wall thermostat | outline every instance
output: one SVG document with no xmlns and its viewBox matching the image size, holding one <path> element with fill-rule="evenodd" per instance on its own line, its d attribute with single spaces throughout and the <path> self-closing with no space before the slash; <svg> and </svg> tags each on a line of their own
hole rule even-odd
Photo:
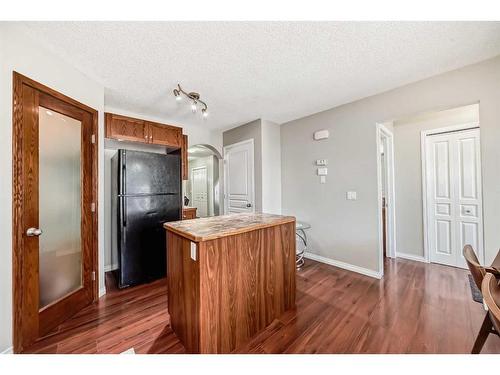
<svg viewBox="0 0 500 375">
<path fill-rule="evenodd" d="M 314 140 L 316 140 L 327 139 L 329 136 L 329 131 L 327 130 L 319 130 L 314 133 Z"/>
</svg>

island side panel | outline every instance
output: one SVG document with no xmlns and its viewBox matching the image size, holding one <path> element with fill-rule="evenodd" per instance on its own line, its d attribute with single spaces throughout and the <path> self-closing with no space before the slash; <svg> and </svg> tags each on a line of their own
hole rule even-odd
<svg viewBox="0 0 500 375">
<path fill-rule="evenodd" d="M 189 353 L 199 353 L 199 280 L 199 269 L 198 262 L 191 258 L 191 254 L 190 241 L 174 233 L 167 230 L 167 272 L 168 294 L 168 309 L 170 317 L 170 323 L 172 328 Z"/>
<path fill-rule="evenodd" d="M 295 221 L 249 232 L 208 241 L 200 242 L 199 255 L 200 280 L 200 353 L 227 353 L 239 347 L 285 312 L 295 307 Z"/>
</svg>

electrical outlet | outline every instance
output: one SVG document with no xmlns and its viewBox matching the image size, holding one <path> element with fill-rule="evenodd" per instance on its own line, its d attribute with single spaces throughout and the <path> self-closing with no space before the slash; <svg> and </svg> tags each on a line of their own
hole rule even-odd
<svg viewBox="0 0 500 375">
<path fill-rule="evenodd" d="M 349 200 L 357 200 L 357 192 L 355 191 L 348 191 L 346 195 L 346 199 Z"/>
<path fill-rule="evenodd" d="M 328 164 L 328 160 L 326 159 L 320 159 L 316 160 L 316 165 L 319 166 L 326 166 Z"/>
<path fill-rule="evenodd" d="M 192 242 L 190 243 L 191 247 L 191 260 L 192 258 L 195 262 L 197 259 L 197 248 L 196 243 Z"/>
</svg>

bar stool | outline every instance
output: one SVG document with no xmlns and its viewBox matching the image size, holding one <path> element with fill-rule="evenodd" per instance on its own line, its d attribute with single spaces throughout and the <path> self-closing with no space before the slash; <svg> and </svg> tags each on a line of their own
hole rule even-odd
<svg viewBox="0 0 500 375">
<path fill-rule="evenodd" d="M 473 300 L 484 305 L 483 296 L 481 292 L 481 288 L 484 283 L 484 279 L 488 274 L 492 274 L 495 277 L 500 278 L 500 272 L 494 266 L 487 267 L 480 265 L 477 257 L 471 245 L 465 245 L 463 251 L 463 255 L 470 271 L 469 280 Z M 491 316 L 486 312 L 481 328 L 475 340 L 471 353 L 476 354 L 480 353 L 483 346 L 490 333 L 498 335 L 500 334 L 493 327 Z M 500 251 L 492 264 L 496 264 L 500 258 Z"/>
<path fill-rule="evenodd" d="M 304 254 L 307 249 L 307 236 L 305 230 L 311 228 L 311 225 L 307 223 L 301 221 L 297 221 L 296 224 L 296 236 L 299 237 L 302 242 L 304 246 L 303 249 L 297 251 L 296 254 L 296 268 L 299 269 L 303 266 L 305 262 L 304 258 Z"/>
</svg>

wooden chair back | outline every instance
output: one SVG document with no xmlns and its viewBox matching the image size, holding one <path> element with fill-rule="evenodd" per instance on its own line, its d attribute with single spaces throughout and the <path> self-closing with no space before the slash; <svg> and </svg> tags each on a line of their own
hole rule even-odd
<svg viewBox="0 0 500 375">
<path fill-rule="evenodd" d="M 471 245 L 465 245 L 463 251 L 463 255 L 467 263 L 469 269 L 477 287 L 481 290 L 483 279 L 486 273 L 485 268 L 481 266 L 475 253 Z"/>
<path fill-rule="evenodd" d="M 482 288 L 481 288 L 484 300 L 488 308 L 491 321 L 496 331 L 496 332 L 500 332 L 500 287 L 497 280 L 494 275 L 488 273 L 484 278 L 482 284 Z"/>
</svg>

